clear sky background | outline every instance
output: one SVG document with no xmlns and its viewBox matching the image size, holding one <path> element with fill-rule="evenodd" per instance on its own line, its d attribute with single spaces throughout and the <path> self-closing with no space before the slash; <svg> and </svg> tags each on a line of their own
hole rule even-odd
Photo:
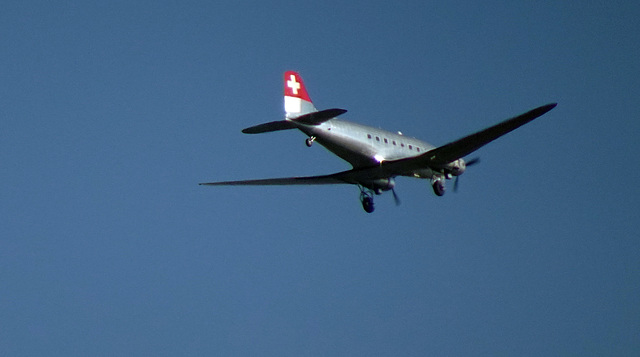
<svg viewBox="0 0 640 357">
<path fill-rule="evenodd" d="M 583 2 L 281 1 L 4 1 L 0 21 L 0 354 L 10 356 L 228 355 L 239 356 L 567 356 L 633 356 L 640 352 L 640 110 L 640 4 L 636 1 Z M 291 131 L 251 136 L 240 133 L 241 128 L 282 118 L 282 72 L 300 71 L 317 108 L 348 108 L 346 119 L 404 133 L 441 145 L 538 106 L 558 101 L 557 109 L 472 154 L 483 160 L 463 175 L 458 193 L 435 197 L 427 181 L 399 177 L 396 189 L 403 203 L 396 208 L 390 192 L 376 198 L 376 213 L 364 213 L 354 186 L 215 188 L 196 185 L 208 181 L 325 174 L 350 168 L 319 145 L 307 149 L 302 133 Z"/>
</svg>

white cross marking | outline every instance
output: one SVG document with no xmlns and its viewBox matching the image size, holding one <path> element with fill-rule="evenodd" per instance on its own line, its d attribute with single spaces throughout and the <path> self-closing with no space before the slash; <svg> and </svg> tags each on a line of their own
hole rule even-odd
<svg viewBox="0 0 640 357">
<path fill-rule="evenodd" d="M 299 82 L 296 81 L 295 75 L 291 74 L 293 75 L 290 75 L 290 79 L 291 80 L 287 81 L 287 86 L 292 89 L 293 93 L 293 94 L 297 95 L 299 90 L 301 86 Z"/>
</svg>

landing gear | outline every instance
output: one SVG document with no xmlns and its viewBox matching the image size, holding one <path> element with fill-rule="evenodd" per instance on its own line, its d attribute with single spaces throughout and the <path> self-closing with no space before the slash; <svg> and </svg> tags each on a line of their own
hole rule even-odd
<svg viewBox="0 0 640 357">
<path fill-rule="evenodd" d="M 373 197 L 369 196 L 366 196 L 362 198 L 362 202 L 363 208 L 367 213 L 371 213 L 374 212 L 375 208 L 374 206 Z"/>
<path fill-rule="evenodd" d="M 374 205 L 373 196 L 371 192 L 367 189 L 363 188 L 365 187 L 360 186 L 360 192 L 361 190 L 360 198 L 363 208 L 367 213 L 373 213 L 375 209 Z"/>
<path fill-rule="evenodd" d="M 310 147 L 314 144 L 313 143 L 316 139 L 316 137 L 314 136 L 312 136 L 310 137 L 305 140 L 306 146 Z"/>
<path fill-rule="evenodd" d="M 444 180 L 441 178 L 436 178 L 432 179 L 432 186 L 434 193 L 438 196 L 443 196 L 445 193 L 445 187 Z"/>
</svg>

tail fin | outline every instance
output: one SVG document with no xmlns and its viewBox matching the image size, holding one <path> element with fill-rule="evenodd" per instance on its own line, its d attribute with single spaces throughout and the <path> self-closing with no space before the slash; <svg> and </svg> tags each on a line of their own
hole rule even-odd
<svg viewBox="0 0 640 357">
<path fill-rule="evenodd" d="M 286 120 L 277 121 L 256 125 L 242 130 L 243 133 L 250 134 L 256 134 L 298 128 L 300 124 L 309 125 L 318 125 L 347 112 L 346 110 L 336 108 L 319 111 L 315 108 L 307 92 L 302 79 L 299 74 L 293 71 L 286 71 L 284 77 L 284 106 L 286 114 Z"/>
<path fill-rule="evenodd" d="M 284 107 L 287 119 L 293 119 L 303 115 L 318 111 L 316 110 L 310 98 L 305 87 L 302 79 L 299 74 L 293 71 L 287 71 L 284 75 Z"/>
</svg>

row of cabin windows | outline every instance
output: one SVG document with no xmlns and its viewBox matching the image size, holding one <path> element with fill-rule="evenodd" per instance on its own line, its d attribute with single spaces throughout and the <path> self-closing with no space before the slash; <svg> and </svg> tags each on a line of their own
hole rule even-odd
<svg viewBox="0 0 640 357">
<path fill-rule="evenodd" d="M 375 140 L 379 142 L 382 140 L 385 144 L 388 144 L 389 142 L 390 141 L 386 138 L 381 138 L 377 136 L 376 135 Z M 410 149 L 408 150 L 413 150 L 414 146 L 410 144 L 406 146 Z M 369 139 L 373 139 L 372 135 L 371 134 L 367 134 L 367 138 Z M 396 141 L 394 140 L 392 140 L 392 145 L 396 146 L 397 145 L 398 145 Z M 418 147 L 415 147 L 416 151 L 419 152 L 422 150 Z M 402 147 L 405 147 L 405 144 L 401 142 L 399 145 Z"/>
</svg>

